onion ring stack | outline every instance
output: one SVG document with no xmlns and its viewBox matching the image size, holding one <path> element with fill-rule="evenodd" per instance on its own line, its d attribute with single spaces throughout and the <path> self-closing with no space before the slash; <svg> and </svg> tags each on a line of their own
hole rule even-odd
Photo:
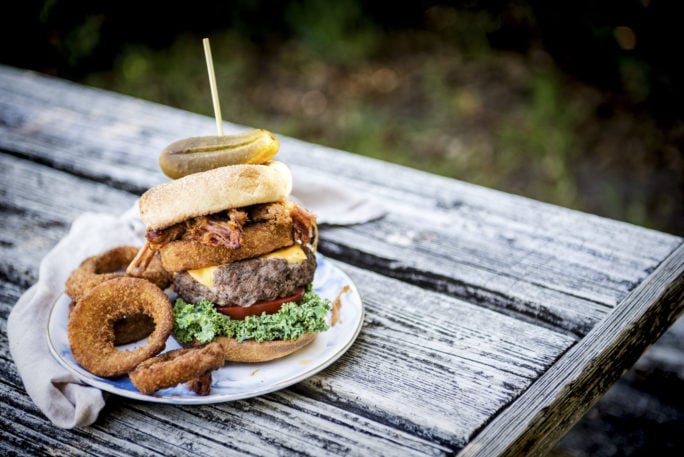
<svg viewBox="0 0 684 457">
<path fill-rule="evenodd" d="M 159 259 L 154 258 L 141 278 L 130 276 L 122 272 L 137 253 L 138 249 L 130 246 L 119 246 L 85 260 L 69 277 L 65 285 L 66 292 L 72 299 L 67 332 L 72 353 L 76 361 L 85 369 L 94 375 L 107 378 L 128 375 L 135 386 L 143 393 L 150 393 L 185 382 L 188 389 L 200 395 L 207 395 L 211 387 L 211 372 L 221 367 L 225 362 L 223 349 L 219 343 L 213 343 L 206 346 L 174 350 L 158 356 L 164 349 L 173 328 L 173 310 L 169 299 L 163 290 L 170 284 L 170 274 L 164 270 Z M 149 335 L 145 345 L 127 350 L 120 350 L 117 346 L 139 340 Z"/>
<path fill-rule="evenodd" d="M 131 246 L 119 246 L 85 259 L 71 274 L 65 284 L 65 291 L 72 299 L 71 310 L 76 305 L 81 297 L 100 284 L 109 280 L 128 276 L 124 271 L 127 266 L 136 255 L 139 248 Z M 115 345 L 119 346 L 140 340 L 148 336 L 154 330 L 154 322 L 146 315 L 127 315 L 118 320 L 115 324 Z M 171 276 L 163 267 L 159 259 L 154 257 L 142 277 L 150 281 L 162 289 L 166 288 L 170 283 Z"/>
</svg>

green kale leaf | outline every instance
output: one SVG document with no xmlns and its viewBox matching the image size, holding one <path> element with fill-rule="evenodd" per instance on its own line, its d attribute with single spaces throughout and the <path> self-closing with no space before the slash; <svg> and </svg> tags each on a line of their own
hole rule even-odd
<svg viewBox="0 0 684 457">
<path fill-rule="evenodd" d="M 330 301 L 319 296 L 309 287 L 300 303 L 285 303 L 277 313 L 248 316 L 243 320 L 236 320 L 218 312 L 212 303 L 206 300 L 202 300 L 195 304 L 188 303 L 179 297 L 176 301 L 174 307 L 174 335 L 179 342 L 184 343 L 196 340 L 202 343 L 208 343 L 218 336 L 227 336 L 235 339 L 240 342 L 251 339 L 260 342 L 275 340 L 293 340 L 311 332 L 322 332 L 329 328 L 326 317 L 330 309 Z"/>
</svg>

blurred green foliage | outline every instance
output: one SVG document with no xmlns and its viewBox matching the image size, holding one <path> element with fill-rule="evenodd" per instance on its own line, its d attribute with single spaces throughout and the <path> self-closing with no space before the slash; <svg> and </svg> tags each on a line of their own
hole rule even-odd
<svg viewBox="0 0 684 457">
<path fill-rule="evenodd" d="M 20 5 L 18 15 L 38 19 L 26 26 L 30 45 L 42 52 L 40 61 L 25 53 L 4 52 L 2 61 L 51 73 L 96 86 L 213 116 L 201 39 L 210 36 L 224 120 L 252 126 L 547 201 L 684 235 L 684 160 L 681 149 L 684 129 L 676 104 L 680 98 L 676 68 L 653 49 L 671 37 L 661 28 L 671 23 L 668 7 L 643 0 L 619 3 L 515 1 L 419 2 L 409 3 L 311 0 L 212 2 L 198 0 L 189 8 L 121 0 L 115 4 L 51 0 Z"/>
</svg>

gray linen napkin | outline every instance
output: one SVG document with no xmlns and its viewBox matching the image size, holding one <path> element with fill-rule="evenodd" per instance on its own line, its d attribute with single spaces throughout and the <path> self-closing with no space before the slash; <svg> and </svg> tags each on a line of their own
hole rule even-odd
<svg viewBox="0 0 684 457">
<path fill-rule="evenodd" d="M 294 184 L 293 191 L 293 198 L 310 210 L 316 215 L 319 224 L 340 225 L 349 225 L 371 221 L 380 218 L 385 214 L 385 210 L 378 202 L 367 196 L 350 191 L 325 179 L 313 177 L 304 173 L 299 169 L 292 170 Z"/>
<path fill-rule="evenodd" d="M 41 262 L 38 282 L 26 291 L 13 308 L 8 319 L 8 334 L 10 350 L 28 394 L 43 413 L 59 428 L 69 428 L 90 425 L 96 420 L 105 403 L 102 392 L 98 389 L 84 384 L 56 361 L 51 354 L 48 346 L 46 332 L 48 318 L 52 305 L 64 291 L 64 283 L 71 272 L 86 258 L 119 245 L 141 246 L 144 238 L 144 227 L 140 219 L 137 204 L 120 216 L 91 213 L 83 214 L 74 221 L 69 232 L 46 256 Z M 349 192 L 336 190 L 334 186 L 323 183 L 296 188 L 293 197 L 318 216 L 319 224 L 350 224 L 361 223 L 381 217 L 385 213 L 380 206 L 364 197 Z"/>
<path fill-rule="evenodd" d="M 66 237 L 61 240 L 41 262 L 38 281 L 22 295 L 10 313 L 7 326 L 10 350 L 28 393 L 39 408 L 57 427 L 66 428 L 90 424 L 95 421 L 104 404 L 102 392 L 98 389 L 84 385 L 53 358 L 48 347 L 46 329 L 51 307 L 64 290 L 64 283 L 71 272 L 86 258 L 119 245 L 140 245 L 145 230 L 137 214 L 137 209 L 133 208 L 119 217 L 105 214 L 86 213 L 77 218 Z"/>
</svg>

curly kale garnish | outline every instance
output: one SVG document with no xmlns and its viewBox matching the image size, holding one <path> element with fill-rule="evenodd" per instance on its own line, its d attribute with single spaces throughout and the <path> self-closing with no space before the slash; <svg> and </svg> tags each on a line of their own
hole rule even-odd
<svg viewBox="0 0 684 457">
<path fill-rule="evenodd" d="M 330 309 L 330 301 L 319 296 L 309 287 L 300 303 L 285 303 L 276 314 L 264 314 L 257 316 L 248 316 L 243 320 L 236 320 L 218 312 L 212 303 L 206 300 L 202 300 L 195 304 L 188 303 L 180 298 L 176 300 L 174 307 L 174 335 L 179 342 L 184 343 L 196 340 L 202 343 L 208 343 L 218 336 L 227 336 L 235 339 L 240 342 L 251 339 L 260 342 L 275 340 L 294 340 L 308 333 L 325 331 L 329 327 L 326 321 L 326 317 Z"/>
</svg>

